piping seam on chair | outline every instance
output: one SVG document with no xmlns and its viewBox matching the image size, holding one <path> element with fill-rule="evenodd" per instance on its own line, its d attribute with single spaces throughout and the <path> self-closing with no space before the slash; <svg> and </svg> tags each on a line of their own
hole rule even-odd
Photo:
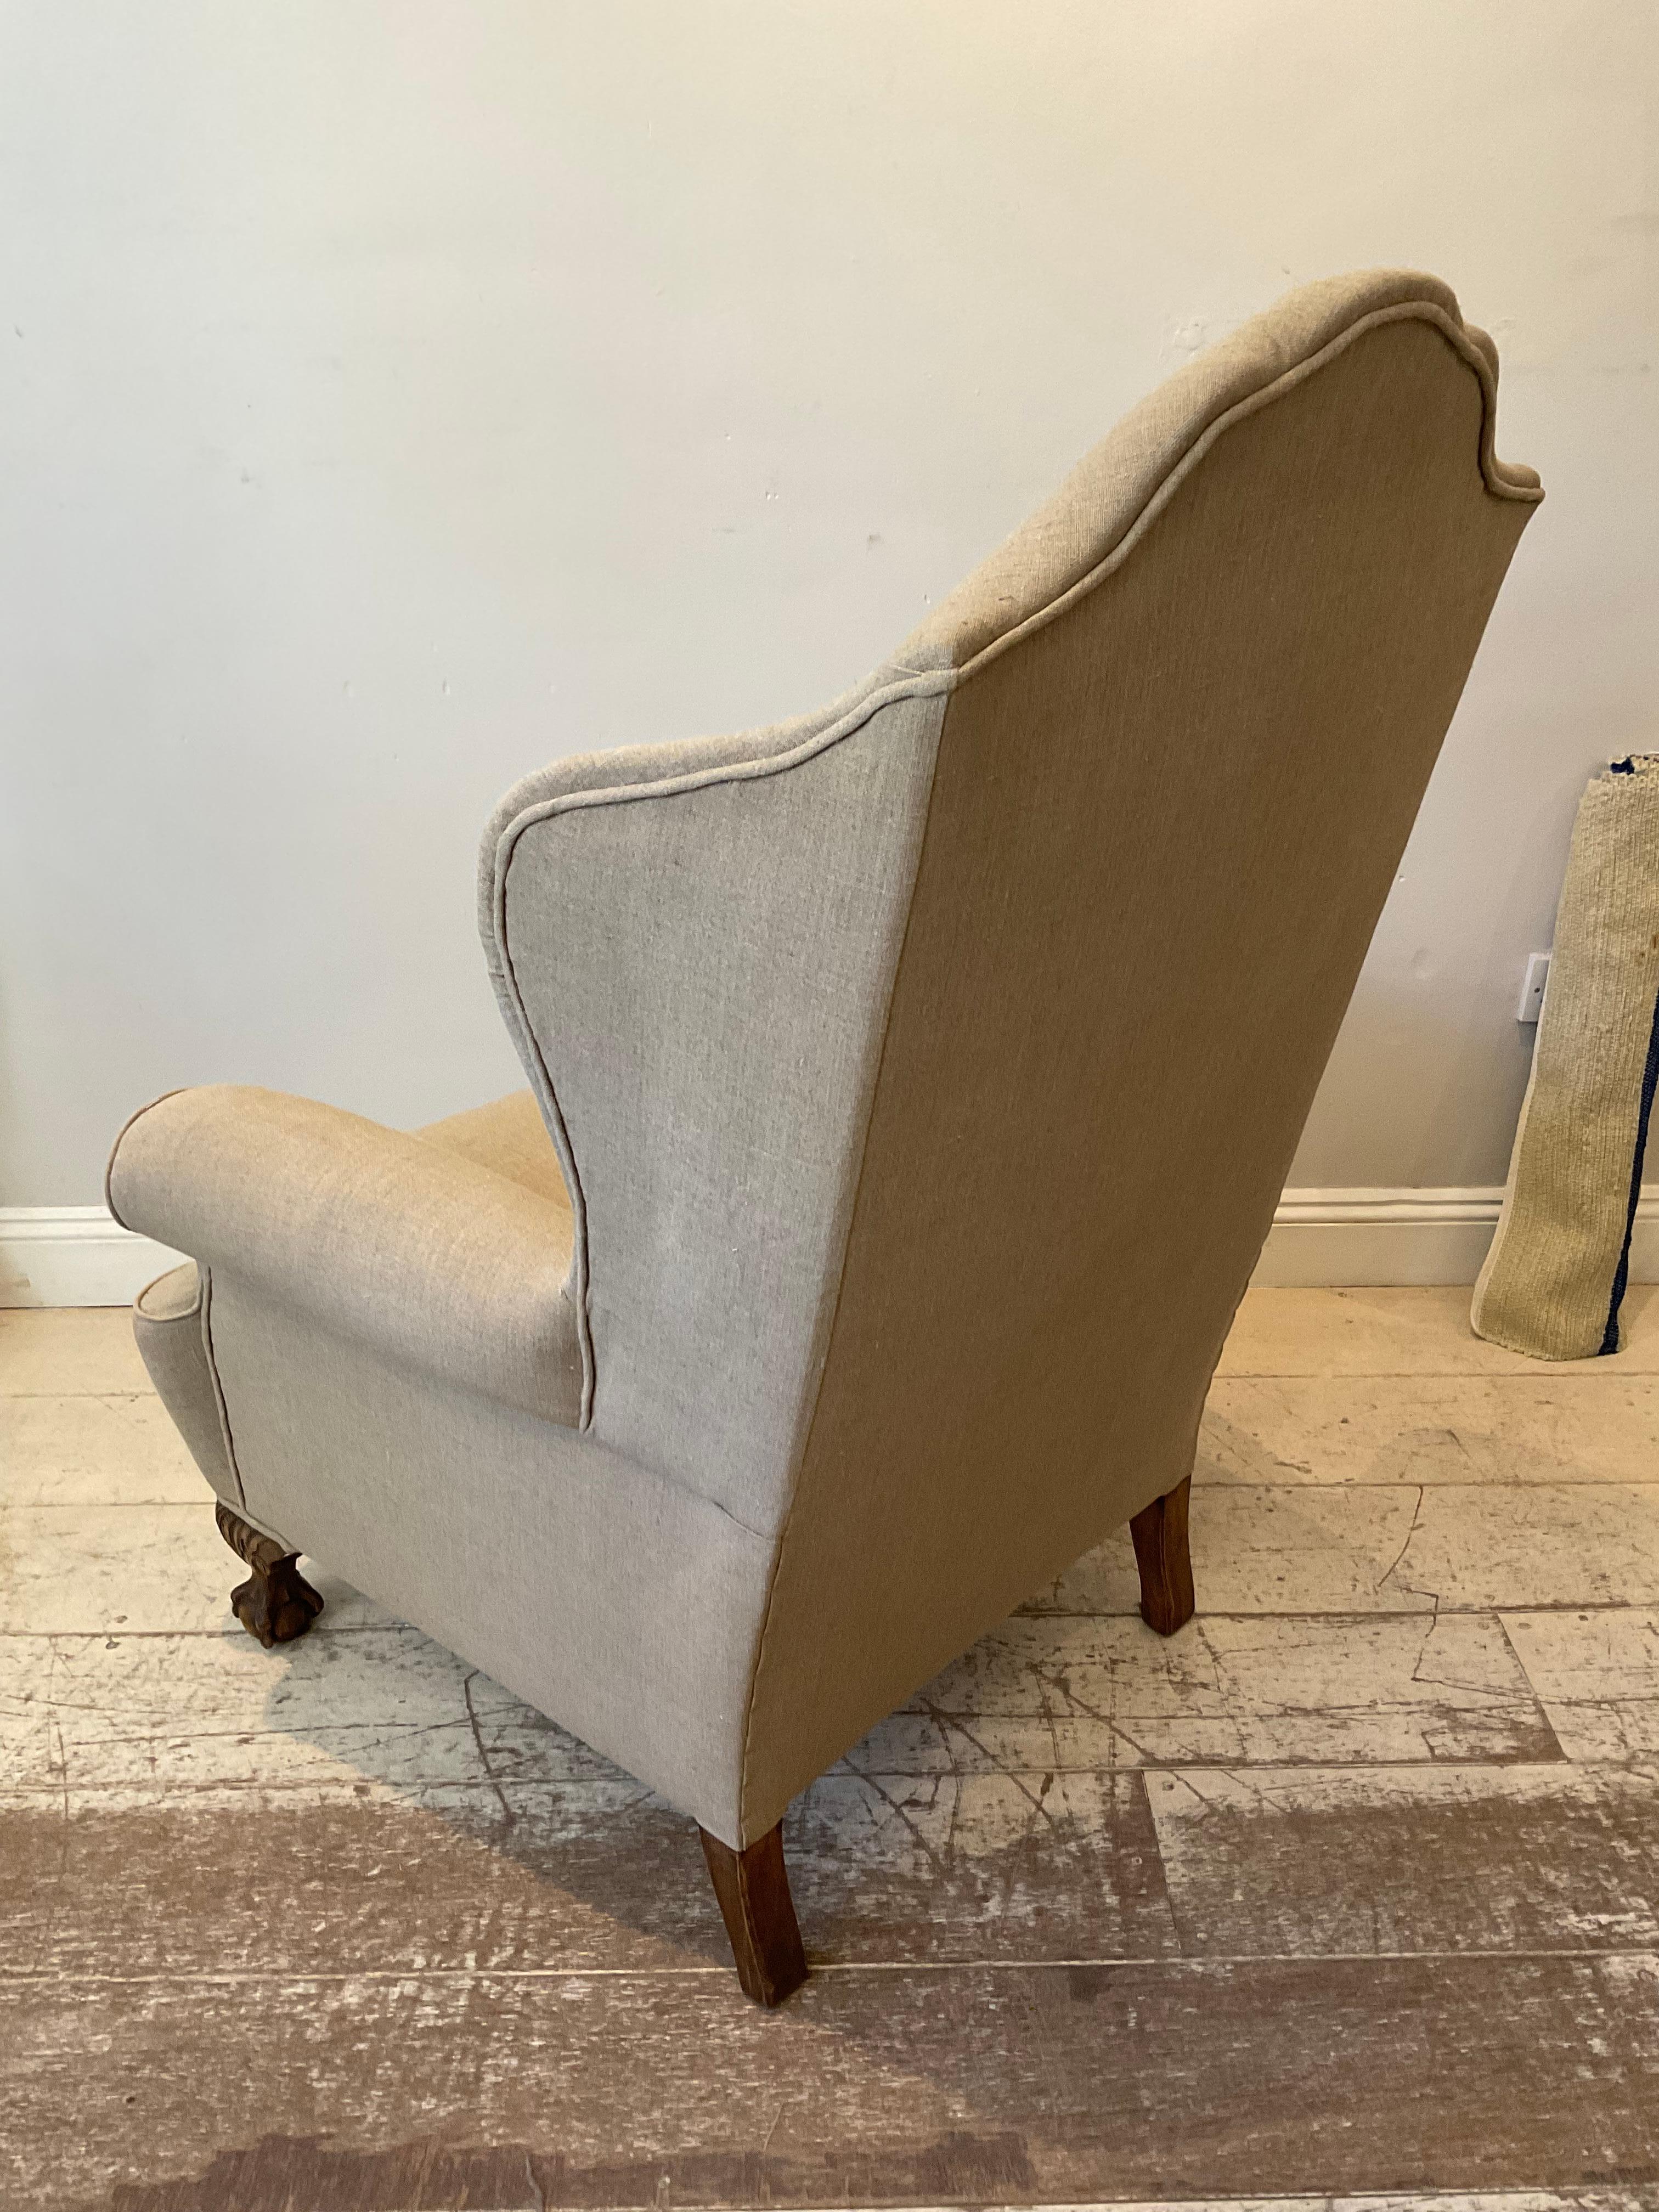
<svg viewBox="0 0 1659 2212">
<path fill-rule="evenodd" d="M 1495 380 L 1486 357 L 1468 337 L 1466 328 L 1432 302 L 1417 301 L 1374 311 L 1346 327 L 1323 346 L 1216 416 L 1172 463 L 1118 539 L 1090 569 L 957 667 L 907 672 L 862 698 L 839 720 L 786 750 L 645 781 L 560 793 L 526 807 L 508 823 L 497 840 L 493 906 L 497 937 L 505 957 L 503 904 L 506 877 L 519 836 L 529 827 L 562 813 L 650 799 L 669 798 L 723 783 L 755 781 L 798 767 L 857 731 L 889 703 L 949 690 L 1012 644 L 1063 613 L 1099 583 L 1133 550 L 1178 486 L 1230 428 L 1293 389 L 1370 331 L 1401 320 L 1424 320 L 1437 329 L 1476 376 L 1482 392 L 1482 428 L 1476 457 L 1489 495 L 1528 505 L 1542 502 L 1542 487 L 1510 484 L 1495 474 Z"/>
<path fill-rule="evenodd" d="M 246 1506 L 246 1490 L 236 1456 L 222 1382 L 214 1350 L 210 1325 L 211 1270 L 197 1259 L 199 1327 L 226 1458 L 241 1505 Z M 185 1086 L 179 1086 L 153 1099 L 130 1116 L 117 1137 L 106 1167 L 104 1182 L 106 1205 L 112 1218 L 123 1228 L 131 1229 L 116 1206 L 113 1190 L 113 1172 L 124 1141 L 139 1120 L 173 1097 L 182 1095 Z"/>
<path fill-rule="evenodd" d="M 211 1317 L 212 1293 L 212 1270 L 198 1261 L 202 1338 L 227 1459 L 242 1506 L 247 1507 L 246 1486 L 240 1472 L 213 1340 Z"/>
<path fill-rule="evenodd" d="M 498 865 L 497 884 L 493 906 L 502 983 L 508 993 L 520 1035 L 532 1057 L 538 1102 L 550 1127 L 556 1152 L 573 1201 L 572 1297 L 582 1370 L 577 1433 L 586 1432 L 592 1425 L 596 1376 L 588 1305 L 588 1273 L 586 1200 L 565 1121 L 550 1073 L 526 1013 L 514 969 L 505 925 L 505 874 Z"/>
<path fill-rule="evenodd" d="M 115 1164 L 126 1138 L 140 1120 L 173 1097 L 181 1095 L 185 1086 L 176 1086 L 147 1103 L 130 1115 L 119 1132 L 112 1147 L 104 1173 L 104 1194 L 106 1208 L 118 1224 L 133 1234 L 131 1225 L 119 1212 L 115 1202 L 112 1183 Z"/>
<path fill-rule="evenodd" d="M 1528 505 L 1540 504 L 1545 495 L 1541 486 L 1511 485 L 1495 474 L 1496 380 L 1488 361 L 1468 337 L 1466 328 L 1431 301 L 1401 303 L 1369 313 L 1341 331 L 1326 344 L 1215 416 L 1170 465 L 1120 537 L 1093 566 L 1037 609 L 988 641 L 952 672 L 960 680 L 977 672 L 996 657 L 1068 611 L 1113 573 L 1137 547 L 1187 479 L 1228 430 L 1300 386 L 1358 339 L 1376 329 L 1401 321 L 1422 320 L 1437 329 L 1475 375 L 1482 391 L 1482 422 L 1476 457 L 1486 495 Z"/>
</svg>

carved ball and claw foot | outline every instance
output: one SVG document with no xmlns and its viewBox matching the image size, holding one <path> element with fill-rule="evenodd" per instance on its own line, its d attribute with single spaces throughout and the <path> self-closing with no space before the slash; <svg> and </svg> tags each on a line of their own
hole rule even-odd
<svg viewBox="0 0 1659 2212">
<path fill-rule="evenodd" d="M 323 1597 L 298 1573 L 297 1553 L 284 1552 L 276 1540 L 249 1526 L 221 1501 L 216 1507 L 216 1523 L 223 1540 L 253 1570 L 250 1578 L 233 1589 L 231 1607 L 244 1627 L 267 1649 L 304 1634 L 324 1606 Z"/>
<path fill-rule="evenodd" d="M 781 1824 L 743 1850 L 735 1850 L 702 1828 L 699 1832 L 744 1995 L 769 2008 L 779 2005 L 807 1978 L 807 1967 L 784 1863 Z"/>
<path fill-rule="evenodd" d="M 1140 1579 L 1142 1619 L 1160 1635 L 1171 1636 L 1194 1617 L 1195 1601 L 1188 1538 L 1189 1476 L 1132 1518 L 1130 1525 Z"/>
</svg>

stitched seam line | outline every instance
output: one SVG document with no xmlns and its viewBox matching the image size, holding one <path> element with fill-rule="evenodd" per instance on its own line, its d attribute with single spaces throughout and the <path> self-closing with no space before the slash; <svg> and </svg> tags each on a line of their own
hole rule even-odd
<svg viewBox="0 0 1659 2212">
<path fill-rule="evenodd" d="M 1045 626 L 1093 590 L 1129 556 L 1170 502 L 1177 490 L 1227 430 L 1298 387 L 1362 337 L 1380 327 L 1406 320 L 1423 320 L 1437 329 L 1478 378 L 1482 395 L 1482 422 L 1476 455 L 1487 495 L 1532 506 L 1545 497 L 1541 487 L 1513 486 L 1493 477 L 1496 386 L 1488 362 L 1462 327 L 1432 303 L 1406 303 L 1373 312 L 1346 327 L 1316 352 L 1232 404 L 1205 428 L 1170 466 L 1124 532 L 1097 563 L 1040 607 L 981 647 L 955 672 L 964 680 L 1011 647 Z"/>
<path fill-rule="evenodd" d="M 211 1270 L 198 1261 L 202 1338 L 214 1395 L 222 1441 L 240 1504 L 247 1505 L 246 1489 L 234 1446 L 224 1392 L 213 1342 L 211 1319 L 212 1290 Z"/>
<path fill-rule="evenodd" d="M 135 1234 L 115 1205 L 112 1184 L 115 1166 L 126 1138 L 139 1121 L 172 1097 L 180 1095 L 184 1086 L 176 1086 L 150 1101 L 133 1113 L 124 1125 L 112 1147 L 104 1174 L 104 1193 L 106 1208 L 118 1224 Z"/>
<path fill-rule="evenodd" d="M 246 1508 L 246 1492 L 232 1438 L 225 1399 L 212 1341 L 210 1320 L 211 1271 L 198 1260 L 196 1263 L 198 1270 L 199 1328 L 227 1462 L 238 1492 L 239 1502 Z M 181 1095 L 181 1087 L 165 1092 L 131 1115 L 118 1136 L 105 1170 L 104 1185 L 106 1203 L 112 1218 L 122 1227 L 131 1230 L 114 1203 L 113 1180 L 116 1164 L 125 1139 L 138 1121 L 172 1097 Z"/>
<path fill-rule="evenodd" d="M 572 1200 L 573 1225 L 571 1301 L 574 1313 L 581 1373 L 577 1432 L 585 1432 L 592 1425 L 596 1376 L 588 1305 L 588 1267 L 586 1199 L 565 1121 L 550 1073 L 526 1012 L 513 963 L 506 926 L 506 881 L 513 851 L 508 851 L 503 866 L 499 845 L 493 902 L 495 933 L 501 965 L 501 981 L 509 998 L 521 1042 L 527 1047 L 533 1063 L 538 1102 L 552 1133 L 555 1147 Z"/>
</svg>

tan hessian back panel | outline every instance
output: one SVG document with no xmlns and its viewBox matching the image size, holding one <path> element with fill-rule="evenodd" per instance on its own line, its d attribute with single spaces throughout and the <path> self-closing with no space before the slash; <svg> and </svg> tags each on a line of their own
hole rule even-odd
<svg viewBox="0 0 1659 2212">
<path fill-rule="evenodd" d="M 1474 368 L 1431 321 L 1382 322 L 1225 428 L 1120 561 L 1065 611 L 971 665 L 948 706 L 911 912 L 898 967 L 826 1367 L 784 1540 L 755 1680 L 744 1790 L 745 1832 L 761 1832 L 823 1763 L 1075 1556 L 1189 1471 L 1201 1405 L 1492 604 L 1532 506 L 1490 490 L 1480 471 L 1483 390 Z"/>
</svg>

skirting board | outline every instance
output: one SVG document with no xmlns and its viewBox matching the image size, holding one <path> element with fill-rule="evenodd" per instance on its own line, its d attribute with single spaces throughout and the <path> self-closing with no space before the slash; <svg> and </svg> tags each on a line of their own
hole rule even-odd
<svg viewBox="0 0 1659 2212">
<path fill-rule="evenodd" d="M 1502 1194 L 1498 1188 L 1410 1189 L 1286 1189 L 1253 1279 L 1258 1286 L 1373 1286 L 1402 1285 L 1473 1285 L 1492 1237 Z M 120 1228 L 101 1206 L 0 1208 L 0 1308 L 122 1305 L 154 1278 L 180 1261 L 180 1255 Z M 1659 1282 L 1659 1187 L 1645 1188 L 1632 1245 L 1631 1279 Z"/>
<path fill-rule="evenodd" d="M 1438 1285 L 1473 1285 L 1491 1243 L 1503 1196 L 1502 1188 L 1285 1189 L 1252 1280 L 1255 1286 L 1365 1287 Z M 1644 1184 L 1632 1243 L 1630 1280 L 1639 1283 L 1659 1281 L 1659 1187 Z"/>
<path fill-rule="evenodd" d="M 180 1262 L 183 1255 L 120 1227 L 104 1206 L 0 1207 L 0 1308 L 127 1305 L 146 1284 Z"/>
</svg>

